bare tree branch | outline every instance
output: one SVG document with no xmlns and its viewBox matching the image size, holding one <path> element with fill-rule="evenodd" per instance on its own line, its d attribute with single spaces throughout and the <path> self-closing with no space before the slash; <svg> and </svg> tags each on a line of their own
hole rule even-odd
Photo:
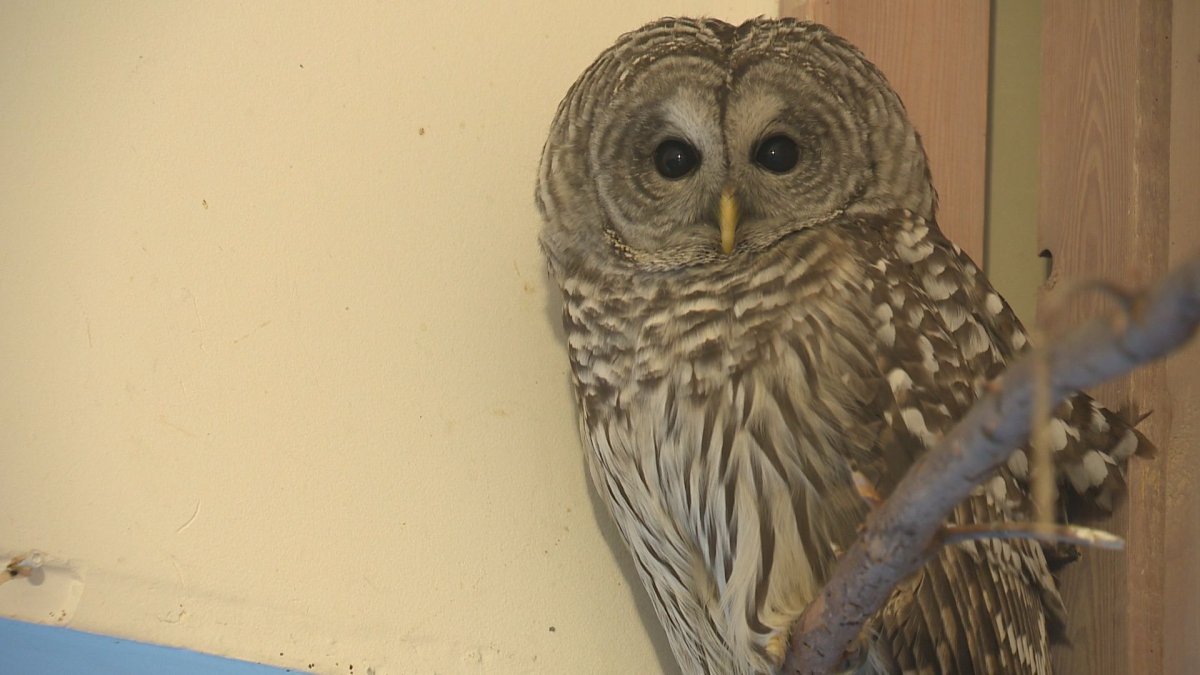
<svg viewBox="0 0 1200 675">
<path fill-rule="evenodd" d="M 1016 362 L 996 384 L 944 438 L 920 458 L 889 497 L 869 515 L 858 541 L 841 557 L 828 583 L 798 621 L 783 672 L 799 675 L 819 675 L 830 672 L 860 633 L 865 622 L 882 607 L 897 584 L 920 568 L 939 539 L 940 530 L 953 508 L 1029 438 L 1037 357 L 1047 363 L 1050 398 L 1055 404 L 1072 393 L 1128 372 L 1183 345 L 1200 325 L 1200 256 L 1180 266 L 1151 291 L 1136 295 L 1128 313 L 1109 321 L 1094 320 L 1044 348 L 1042 354 L 1028 355 Z"/>
</svg>

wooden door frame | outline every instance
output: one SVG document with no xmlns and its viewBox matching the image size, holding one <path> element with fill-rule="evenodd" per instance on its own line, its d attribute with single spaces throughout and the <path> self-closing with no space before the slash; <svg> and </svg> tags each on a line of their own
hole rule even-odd
<svg viewBox="0 0 1200 675">
<path fill-rule="evenodd" d="M 1113 309 L 1102 297 L 1063 293 L 1077 281 L 1100 278 L 1128 285 L 1145 284 L 1164 275 L 1171 263 L 1200 252 L 1200 41 L 1200 3 L 1165 0 L 1084 0 L 1042 3 L 1039 244 L 1053 259 L 1052 271 L 1039 296 L 1039 317 L 1053 307 L 1053 325 L 1061 328 Z M 1200 345 L 1095 391 L 1108 406 L 1151 415 L 1138 427 L 1158 445 L 1157 456 L 1130 462 L 1128 498 L 1098 525 L 1128 537 L 1125 554 L 1091 552 L 1063 573 L 1061 583 L 1070 614 L 1069 635 L 1074 646 L 1055 650 L 1055 673 L 1191 673 L 1200 658 L 1200 454 Z M 781 0 L 781 14 L 822 22 L 854 43 L 889 77 L 925 140 L 942 203 L 942 228 L 979 261 L 983 261 L 990 2 L 979 0 Z"/>
</svg>

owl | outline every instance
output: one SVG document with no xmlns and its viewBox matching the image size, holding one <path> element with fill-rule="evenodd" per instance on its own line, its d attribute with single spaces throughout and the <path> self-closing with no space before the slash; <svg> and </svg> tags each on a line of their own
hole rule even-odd
<svg viewBox="0 0 1200 675">
<path fill-rule="evenodd" d="M 540 239 L 551 277 L 560 289 L 570 369 L 591 480 L 609 509 L 684 673 L 741 674 L 778 672 L 797 619 L 819 591 L 871 508 L 854 483 L 864 478 L 886 497 L 916 458 L 970 409 L 985 385 L 1028 345 L 1023 327 L 974 262 L 938 231 L 937 198 L 920 138 L 883 75 L 858 50 L 819 24 L 758 18 L 736 27 L 716 20 L 664 19 L 618 38 L 576 81 L 557 110 L 540 165 L 536 199 L 544 224 Z M 947 546 L 897 589 L 868 626 L 845 667 L 863 673 L 1048 673 L 1050 643 L 1061 634 L 1066 614 L 1045 551 L 1031 541 L 987 539 Z M 1055 408 L 1049 434 L 1062 502 L 1109 507 L 1123 486 L 1122 463 L 1143 441 L 1129 425 L 1081 393 Z M 958 524 L 1031 519 L 1028 453 L 1020 449 L 951 515 Z"/>
</svg>

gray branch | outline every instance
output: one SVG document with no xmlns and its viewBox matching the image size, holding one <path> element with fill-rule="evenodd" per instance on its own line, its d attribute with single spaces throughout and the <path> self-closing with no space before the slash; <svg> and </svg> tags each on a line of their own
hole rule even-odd
<svg viewBox="0 0 1200 675">
<path fill-rule="evenodd" d="M 782 672 L 798 675 L 820 675 L 832 671 L 868 621 L 884 604 L 897 584 L 920 568 L 935 544 L 939 530 L 955 506 L 1030 437 L 1036 362 L 1028 354 L 1009 368 L 1003 377 L 952 430 L 914 464 L 889 498 L 869 515 L 858 541 L 840 558 L 831 578 L 797 623 Z M 1128 314 L 1111 321 L 1094 320 L 1045 348 L 1040 357 L 1048 363 L 1050 391 L 1053 405 L 1072 393 L 1126 373 L 1176 349 L 1189 340 L 1200 323 L 1200 258 L 1194 258 L 1178 267 L 1155 288 L 1135 297 Z"/>
</svg>

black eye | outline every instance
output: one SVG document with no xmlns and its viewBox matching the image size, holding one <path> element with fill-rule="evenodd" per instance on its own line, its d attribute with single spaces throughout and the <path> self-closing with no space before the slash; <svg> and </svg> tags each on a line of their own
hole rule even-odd
<svg viewBox="0 0 1200 675">
<path fill-rule="evenodd" d="M 670 180 L 680 179 L 689 174 L 700 165 L 700 158 L 697 150 L 686 142 L 676 139 L 669 139 L 662 142 L 654 151 L 654 164 L 659 174 Z"/>
<path fill-rule="evenodd" d="M 754 160 L 757 164 L 774 173 L 785 173 L 795 167 L 799 158 L 799 150 L 795 142 L 789 137 L 782 135 L 774 135 L 761 142 L 755 153 Z"/>
</svg>

